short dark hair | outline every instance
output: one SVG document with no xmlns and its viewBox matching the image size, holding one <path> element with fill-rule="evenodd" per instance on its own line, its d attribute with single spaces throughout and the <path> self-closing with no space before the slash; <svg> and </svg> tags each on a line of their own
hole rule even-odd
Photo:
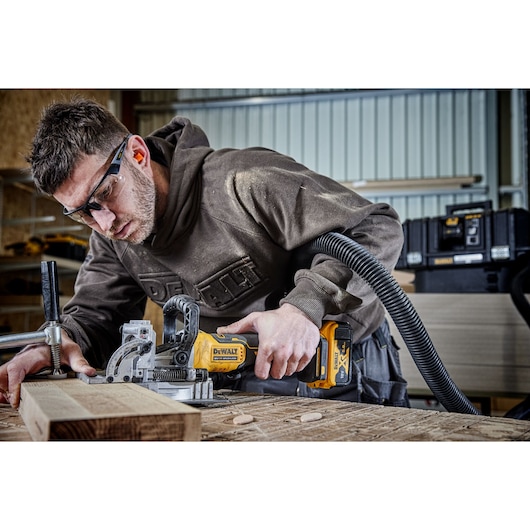
<svg viewBox="0 0 530 530">
<path fill-rule="evenodd" d="M 129 132 L 125 126 L 107 109 L 95 101 L 76 98 L 68 102 L 56 102 L 45 108 L 33 139 L 31 152 L 26 159 L 31 164 L 34 183 L 38 190 L 46 194 L 52 195 L 69 177 L 77 164 L 83 156 L 98 154 L 108 157 Z"/>
</svg>

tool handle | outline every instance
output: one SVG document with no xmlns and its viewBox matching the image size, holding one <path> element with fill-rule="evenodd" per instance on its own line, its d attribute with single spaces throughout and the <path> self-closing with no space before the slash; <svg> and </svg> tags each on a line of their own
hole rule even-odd
<svg viewBox="0 0 530 530">
<path fill-rule="evenodd" d="M 41 261 L 42 292 L 45 318 L 46 321 L 59 321 L 60 308 L 57 269 L 56 261 Z"/>
</svg>

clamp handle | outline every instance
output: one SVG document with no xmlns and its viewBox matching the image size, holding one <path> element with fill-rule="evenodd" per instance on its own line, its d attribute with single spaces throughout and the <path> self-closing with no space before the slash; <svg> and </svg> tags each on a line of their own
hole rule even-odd
<svg viewBox="0 0 530 530">
<path fill-rule="evenodd" d="M 60 310 L 58 281 L 57 266 L 55 261 L 41 261 L 41 271 L 42 291 L 45 319 L 49 324 L 46 329 L 47 342 L 50 346 L 53 367 L 53 371 L 48 377 L 55 379 L 64 378 L 68 375 L 61 369 L 60 357 L 61 349 L 61 329 L 59 324 L 60 316 Z"/>
<path fill-rule="evenodd" d="M 42 291 L 44 310 L 45 320 L 49 322 L 55 322 L 59 321 L 60 309 L 59 296 L 58 281 L 57 266 L 55 261 L 42 261 L 41 264 Z"/>
</svg>

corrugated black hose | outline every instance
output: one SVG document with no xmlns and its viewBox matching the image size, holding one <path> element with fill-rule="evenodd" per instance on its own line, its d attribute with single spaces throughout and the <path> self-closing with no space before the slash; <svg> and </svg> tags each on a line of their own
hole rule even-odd
<svg viewBox="0 0 530 530">
<path fill-rule="evenodd" d="M 421 374 L 436 398 L 449 412 L 465 413 L 479 415 L 480 413 L 454 383 L 438 355 L 430 338 L 414 307 L 405 293 L 394 278 L 377 259 L 358 243 L 338 233 L 330 232 L 315 239 L 309 246 L 309 252 L 327 254 L 341 261 L 350 268 L 372 287 L 393 320 Z"/>
</svg>

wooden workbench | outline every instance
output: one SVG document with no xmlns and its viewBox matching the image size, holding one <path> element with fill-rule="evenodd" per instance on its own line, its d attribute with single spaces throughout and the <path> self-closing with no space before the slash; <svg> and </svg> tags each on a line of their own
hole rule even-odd
<svg viewBox="0 0 530 530">
<path fill-rule="evenodd" d="M 378 441 L 494 441 L 530 440 L 530 421 L 413 409 L 407 409 L 325 400 L 293 397 L 222 392 L 218 394 L 222 401 L 217 404 L 201 408 L 202 440 L 207 441 Z M 32 440 L 18 412 L 7 405 L 0 405 L 0 440 L 9 441 Z M 243 414 L 250 414 L 255 418 L 251 424 L 234 425 L 233 418 Z M 300 421 L 302 414 L 317 412 L 322 413 L 322 419 L 306 423 Z"/>
</svg>

